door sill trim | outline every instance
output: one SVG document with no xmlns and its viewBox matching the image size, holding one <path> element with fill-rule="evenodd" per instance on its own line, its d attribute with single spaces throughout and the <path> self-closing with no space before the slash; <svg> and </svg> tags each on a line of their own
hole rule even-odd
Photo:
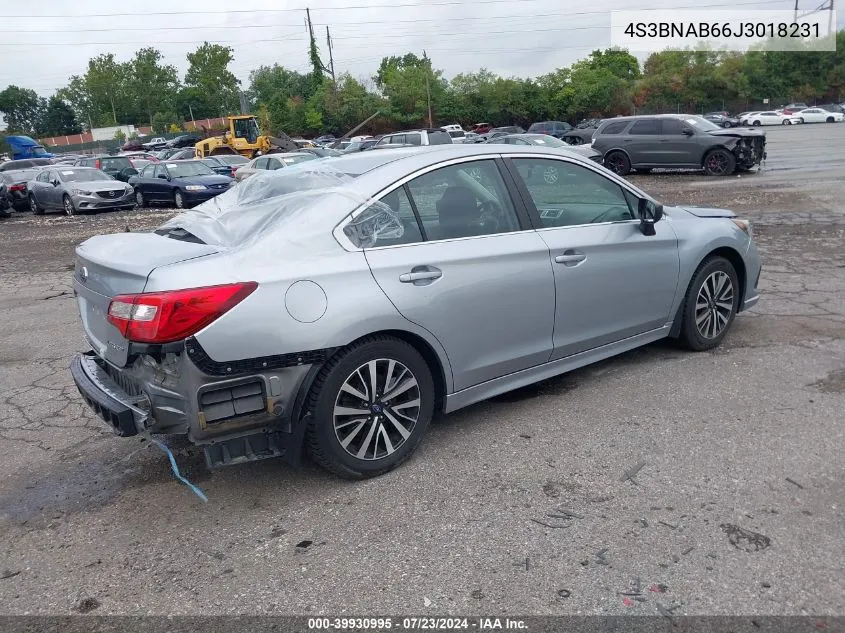
<svg viewBox="0 0 845 633">
<path fill-rule="evenodd" d="M 667 337 L 671 328 L 671 323 L 659 328 L 592 349 L 493 379 L 446 396 L 444 412 L 448 413 L 475 403 L 579 368 Z"/>
</svg>

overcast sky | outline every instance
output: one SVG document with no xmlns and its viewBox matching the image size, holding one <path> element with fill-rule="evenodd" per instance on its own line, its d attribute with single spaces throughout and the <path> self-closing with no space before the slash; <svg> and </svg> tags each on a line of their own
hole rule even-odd
<svg viewBox="0 0 845 633">
<path fill-rule="evenodd" d="M 356 77 L 372 77 L 382 56 L 427 51 L 436 68 L 444 70 L 447 77 L 484 67 L 501 75 L 536 76 L 572 63 L 594 49 L 609 46 L 609 10 L 667 9 L 667 19 L 671 19 L 671 7 L 690 9 L 710 7 L 716 20 L 720 9 L 791 9 L 794 0 L 596 0 L 586 3 L 563 0 L 350 0 L 168 0 L 164 2 L 114 2 L 110 0 L 39 0 L 25 4 L 2 0 L 4 32 L 0 45 L 0 89 L 9 84 L 32 88 L 46 97 L 64 84 L 70 75 L 84 73 L 89 57 L 112 51 L 120 61 L 129 59 L 139 47 L 154 46 L 183 74 L 187 66 L 186 55 L 205 39 L 234 47 L 233 73 L 247 86 L 249 71 L 263 64 L 278 63 L 298 71 L 308 71 L 305 5 L 310 7 L 322 56 L 329 62 L 325 38 L 326 24 L 331 27 L 336 72 L 348 71 Z M 798 0 L 802 9 L 814 9 L 822 0 Z"/>
</svg>

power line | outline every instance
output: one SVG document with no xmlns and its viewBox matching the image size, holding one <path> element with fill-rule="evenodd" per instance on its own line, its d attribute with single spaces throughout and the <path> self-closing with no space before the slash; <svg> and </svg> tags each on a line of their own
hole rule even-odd
<svg viewBox="0 0 845 633">
<path fill-rule="evenodd" d="M 94 17 L 143 17 L 153 15 L 209 15 L 232 14 L 283 13 L 305 11 L 306 7 L 296 8 L 266 9 L 235 9 L 219 11 L 153 11 L 141 13 L 110 13 L 71 15 L 67 14 L 53 15 L 5 15 L 4 19 L 76 18 L 83 19 Z M 421 6 L 419 2 L 352 5 L 324 7 L 319 8 L 323 11 L 357 10 L 364 9 L 390 9 L 410 7 L 415 8 L 438 6 L 470 6 L 507 3 L 512 4 L 513 0 L 443 0 L 435 2 L 427 2 Z M 721 6 L 772 5 L 771 0 L 765 1 L 738 3 L 733 3 Z M 572 12 L 567 15 L 583 15 L 608 13 L 607 9 L 602 11 L 594 11 Z M 541 0 L 521 0 L 522 3 Z M 699 5 L 691 8 L 706 8 L 708 7 Z M 664 7 L 668 9 L 674 9 L 679 7 Z"/>
<path fill-rule="evenodd" d="M 596 25 L 581 27 L 569 27 L 563 30 L 559 27 L 549 28 L 534 28 L 527 30 L 517 30 L 509 29 L 496 31 L 488 30 L 482 33 L 450 32 L 440 32 L 435 34 L 439 36 L 486 37 L 490 35 L 535 33 L 542 32 L 552 32 L 605 29 L 607 25 Z M 246 44 L 254 42 L 288 42 L 309 41 L 308 38 L 291 37 L 290 35 L 283 35 L 279 37 L 265 39 L 235 40 L 201 40 L 179 41 L 158 41 L 155 45 L 182 44 L 200 44 L 205 42 L 219 44 L 231 43 L 240 44 Z M 27 42 L 27 46 L 31 45 L 56 46 L 80 46 L 125 44 L 142 45 L 147 42 L 84 42 L 58 43 L 35 43 Z M 393 33 L 389 34 L 379 35 L 379 39 L 392 39 L 397 38 L 406 39 L 414 33 Z M 332 37 L 333 41 L 338 40 L 373 39 L 373 35 L 353 35 L 349 36 Z M 17 46 L 21 44 L 0 42 L 0 46 Z M 415 35 L 426 35 L 419 32 Z"/>
</svg>

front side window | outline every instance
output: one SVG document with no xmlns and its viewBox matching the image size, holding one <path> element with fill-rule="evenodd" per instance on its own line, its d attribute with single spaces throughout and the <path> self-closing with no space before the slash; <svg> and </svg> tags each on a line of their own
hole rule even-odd
<svg viewBox="0 0 845 633">
<path fill-rule="evenodd" d="M 504 233 L 519 230 L 519 222 L 511 200 L 497 166 L 493 160 L 480 160 L 443 167 L 418 177 L 408 183 L 408 189 L 421 221 L 428 240 L 436 240 Z"/>
<path fill-rule="evenodd" d="M 662 133 L 665 135 L 682 135 L 684 131 L 684 126 L 682 122 L 676 119 L 665 119 L 662 123 Z"/>
<path fill-rule="evenodd" d="M 634 216 L 621 186 L 601 175 L 584 167 L 564 161 L 540 158 L 520 158 L 512 160 L 524 183 L 537 210 L 542 228 L 553 228 L 609 222 L 632 220 Z"/>
</svg>

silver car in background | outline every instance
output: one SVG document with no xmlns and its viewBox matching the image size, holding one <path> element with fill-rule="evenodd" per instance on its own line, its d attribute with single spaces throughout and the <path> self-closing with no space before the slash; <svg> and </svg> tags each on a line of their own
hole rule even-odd
<svg viewBox="0 0 845 633">
<path fill-rule="evenodd" d="M 239 182 L 257 173 L 268 171 L 273 171 L 305 162 L 318 159 L 318 156 L 307 152 L 287 152 L 285 153 L 275 153 L 257 157 L 245 164 L 239 167 L 234 174 L 234 178 Z"/>
<path fill-rule="evenodd" d="M 29 183 L 29 207 L 36 215 L 51 210 L 60 210 L 71 216 L 79 212 L 122 209 L 127 210 L 135 207 L 134 192 L 132 187 L 97 169 L 84 167 L 59 166 L 42 169 L 35 179 Z"/>
<path fill-rule="evenodd" d="M 433 417 L 668 337 L 695 351 L 719 346 L 738 313 L 756 304 L 761 265 L 748 222 L 723 209 L 666 207 L 611 171 L 569 150 L 535 146 L 450 144 L 434 147 L 363 152 L 261 174 L 149 232 L 93 236 L 77 248 L 73 283 L 84 331 L 93 350 L 73 359 L 70 372 L 85 401 L 122 437 L 141 433 L 182 434 L 204 449 L 209 468 L 281 455 L 296 464 L 304 446 L 318 464 L 342 477 L 361 478 L 384 474 L 412 455 Z M 559 176 L 552 183 L 543 177 L 551 166 Z"/>
</svg>

